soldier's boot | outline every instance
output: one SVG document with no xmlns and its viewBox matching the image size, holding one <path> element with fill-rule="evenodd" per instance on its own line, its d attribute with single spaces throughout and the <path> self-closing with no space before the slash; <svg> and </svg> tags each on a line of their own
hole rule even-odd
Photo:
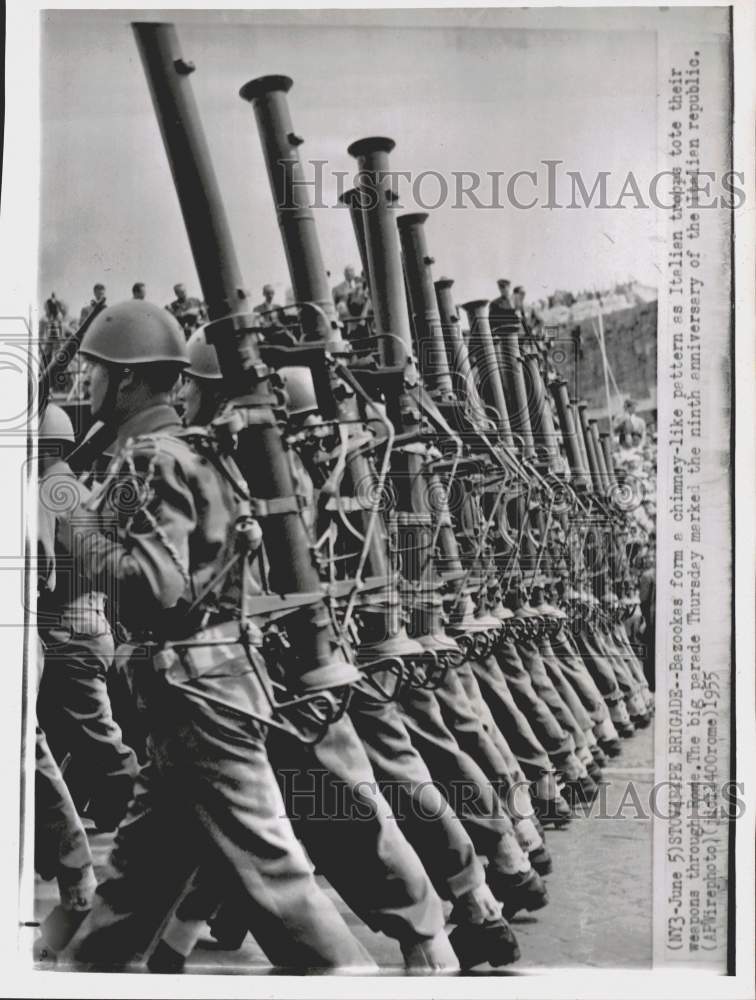
<svg viewBox="0 0 756 1000">
<path fill-rule="evenodd" d="M 607 717 L 594 727 L 594 732 L 597 738 L 599 749 L 608 757 L 617 757 L 621 752 L 621 743 L 619 735 L 610 717 Z"/>
<path fill-rule="evenodd" d="M 518 843 L 527 854 L 532 867 L 541 875 L 545 875 L 551 873 L 553 866 L 551 855 L 545 846 L 542 835 L 537 829 L 535 814 L 513 821 L 515 833 Z"/>
<path fill-rule="evenodd" d="M 624 701 L 620 700 L 610 706 L 610 717 L 619 736 L 625 738 L 631 737 L 635 733 L 635 728 L 631 721 Z"/>
<path fill-rule="evenodd" d="M 545 846 L 546 842 L 546 834 L 544 829 L 537 814 L 534 812 L 532 819 L 534 825 L 542 840 Z"/>
<path fill-rule="evenodd" d="M 83 869 L 57 876 L 58 882 L 60 901 L 40 924 L 40 936 L 34 944 L 33 952 L 35 961 L 52 963 L 68 944 L 90 911 L 97 884 L 93 869 L 91 865 Z"/>
<path fill-rule="evenodd" d="M 587 765 L 588 774 L 592 781 L 598 786 L 603 779 L 603 772 L 601 766 L 596 761 L 592 759 L 591 763 Z"/>
<path fill-rule="evenodd" d="M 626 704 L 631 721 L 638 729 L 647 727 L 650 723 L 651 719 L 647 709 L 645 701 L 640 690 L 636 692 L 626 698 Z"/>
<path fill-rule="evenodd" d="M 147 968 L 151 973 L 176 975 L 184 972 L 187 957 L 173 949 L 166 941 L 161 939 L 147 961 Z"/>
<path fill-rule="evenodd" d="M 587 772 L 592 781 L 597 785 L 602 779 L 602 774 L 600 766 L 596 763 L 591 747 L 585 746 L 578 751 L 578 758 L 585 766 Z"/>
<path fill-rule="evenodd" d="M 508 921 L 517 913 L 522 910 L 533 912 L 541 909 L 547 905 L 549 900 L 545 884 L 537 872 L 531 868 L 527 871 L 510 874 L 489 871 L 487 877 L 492 890 L 497 899 L 501 899 L 503 906 L 503 915 Z"/>
<path fill-rule="evenodd" d="M 469 924 L 460 924 L 450 933 L 450 941 L 459 961 L 462 970 L 467 970 L 486 962 L 495 968 L 511 964 L 519 960 L 521 955 L 518 943 L 510 925 L 502 916 L 479 925 Z"/>
<path fill-rule="evenodd" d="M 181 917 L 173 913 L 162 932 L 160 940 L 147 961 L 147 967 L 151 973 L 174 974 L 183 973 L 186 961 L 202 934 L 207 931 L 206 919 Z"/>
<path fill-rule="evenodd" d="M 510 925 L 501 915 L 502 905 L 496 899 L 487 884 L 483 884 L 456 899 L 450 918 L 458 926 L 450 933 L 450 941 L 464 971 L 485 962 L 497 967 L 509 964 L 518 960 L 520 956 L 519 946 Z"/>
<path fill-rule="evenodd" d="M 402 953 L 404 958 L 406 973 L 413 975 L 446 974 L 454 974 L 460 970 L 460 964 L 456 954 L 445 931 L 440 929 L 433 938 L 402 945 Z"/>
<path fill-rule="evenodd" d="M 532 867 L 540 876 L 544 876 L 553 872 L 553 859 L 545 844 L 529 853 L 529 859 Z"/>
<path fill-rule="evenodd" d="M 586 766 L 575 753 L 570 753 L 557 763 L 557 772 L 564 784 L 562 794 L 567 803 L 571 806 L 592 802 L 598 793 L 598 786 L 589 775 Z"/>
<path fill-rule="evenodd" d="M 574 808 L 580 805 L 585 805 L 589 804 L 597 797 L 599 789 L 597 783 L 587 772 L 576 780 L 565 783 L 563 794 L 568 803 Z"/>
<path fill-rule="evenodd" d="M 248 927 L 236 908 L 231 903 L 222 903 L 216 913 L 209 921 L 210 933 L 222 950 L 231 951 L 236 951 L 240 949 L 248 933 Z"/>
<path fill-rule="evenodd" d="M 545 772 L 533 785 L 531 799 L 537 815 L 541 823 L 547 823 L 558 828 L 564 826 L 570 822 L 571 816 L 570 808 L 562 797 L 556 782 L 556 775 L 552 772 Z"/>
</svg>

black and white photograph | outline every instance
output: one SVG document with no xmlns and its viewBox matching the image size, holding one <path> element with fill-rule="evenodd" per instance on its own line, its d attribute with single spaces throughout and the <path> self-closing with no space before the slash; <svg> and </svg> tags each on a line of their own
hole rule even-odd
<svg viewBox="0 0 756 1000">
<path fill-rule="evenodd" d="M 748 492 L 752 457 L 753 297 L 752 124 L 736 131 L 733 112 L 751 109 L 753 6 L 245 9 L 63 7 L 25 11 L 9 4 L 6 23 L 6 131 L 0 263 L 8 277 L 0 318 L 0 365 L 15 378 L 0 425 L 0 452 L 8 461 L 0 581 L 10 686 L 4 718 L 9 754 L 8 960 L 22 996 L 260 996 L 373 995 L 377 977 L 396 996 L 493 996 L 753 996 L 753 625 L 753 527 Z"/>
</svg>

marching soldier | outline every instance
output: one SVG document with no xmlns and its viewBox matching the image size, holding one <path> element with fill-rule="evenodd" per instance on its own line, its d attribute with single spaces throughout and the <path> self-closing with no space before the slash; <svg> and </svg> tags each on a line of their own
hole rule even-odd
<svg viewBox="0 0 756 1000">
<path fill-rule="evenodd" d="M 53 959 L 66 945 L 91 909 L 96 883 L 91 853 L 86 833 L 60 769 L 50 749 L 44 732 L 38 722 L 36 726 L 35 757 L 35 869 L 43 880 L 57 878 L 59 902 L 41 923 L 41 935 L 34 947 L 37 959 Z M 73 442 L 72 428 L 64 412 L 50 403 L 40 424 L 39 433 L 39 467 L 40 493 L 43 497 L 49 488 L 50 472 L 58 466 L 63 450 Z M 38 607 L 42 605 L 56 586 L 55 504 L 41 500 L 38 514 Z M 37 637 L 36 649 L 37 688 L 44 675 L 45 650 L 41 640 Z"/>
<path fill-rule="evenodd" d="M 245 920 L 273 964 L 290 967 L 375 968 L 374 964 L 315 881 L 310 865 L 284 814 L 283 803 L 265 751 L 265 728 L 258 720 L 265 704 L 249 662 L 260 658 L 257 649 L 239 644 L 237 597 L 227 573 L 220 588 L 214 583 L 242 544 L 236 526 L 245 513 L 228 478 L 181 437 L 181 424 L 169 401 L 174 384 L 188 361 L 182 327 L 161 308 L 133 301 L 106 309 L 87 332 L 80 348 L 91 364 L 91 414 L 112 427 L 115 437 L 114 456 L 100 490 L 66 520 L 60 539 L 77 557 L 77 571 L 93 590 L 113 580 L 121 623 L 130 631 L 134 686 L 148 719 L 151 758 L 137 780 L 134 798 L 116 836 L 104 882 L 99 887 L 93 908 L 67 951 L 78 962 L 119 967 L 144 950 L 187 883 L 200 858 L 208 857 L 223 870 L 238 892 Z M 201 645 L 225 637 L 226 645 Z M 77 546 L 83 533 L 87 546 Z"/>
<path fill-rule="evenodd" d="M 462 965 L 468 967 L 487 960 L 498 966 L 520 957 L 514 937 L 485 881 L 485 873 L 466 830 L 434 784 L 430 772 L 414 746 L 397 709 L 376 697 L 364 683 L 353 690 L 349 713 L 379 784 L 392 794 L 400 828 L 420 856 L 439 894 L 453 902 L 452 921 L 458 925 L 450 938 Z M 373 846 L 363 779 L 358 826 L 350 835 L 342 817 L 335 816 L 335 824 L 304 819 L 295 825 L 315 860 L 352 908 L 369 923 L 390 933 L 391 901 L 384 891 L 378 892 L 371 875 L 375 865 L 371 856 L 376 846 L 384 852 L 404 852 L 400 841 L 391 841 L 384 833 Z M 334 728 L 335 740 L 328 733 L 321 745 L 305 750 L 291 746 L 291 741 L 273 734 L 269 742 L 280 772 L 300 777 L 297 785 L 289 789 L 292 812 L 301 812 L 298 806 L 310 789 L 305 782 L 315 777 L 322 779 L 311 787 L 313 804 L 318 795 L 327 802 L 334 777 L 342 783 L 342 797 L 359 775 L 354 769 L 363 767 L 353 747 L 347 767 L 338 757 L 345 752 L 344 734 Z M 200 330 L 188 341 L 189 363 L 182 392 L 186 422 L 210 421 L 222 403 L 221 376 L 214 350 L 207 345 Z M 281 370 L 293 418 L 304 420 L 316 410 L 313 386 L 307 370 L 294 368 Z M 341 840 L 337 835 L 342 825 L 350 839 L 356 867 L 340 848 Z M 403 916 L 394 903 L 392 920 L 400 940 Z M 326 808 L 323 800 L 314 807 Z"/>
<path fill-rule="evenodd" d="M 99 830 L 114 830 L 123 815 L 130 799 L 138 767 L 134 751 L 124 743 L 121 731 L 113 718 L 105 678 L 114 658 L 114 643 L 106 613 L 106 595 L 80 586 L 71 563 L 55 539 L 55 513 L 60 501 L 55 492 L 61 484 L 70 486 L 64 457 L 74 444 L 73 427 L 65 412 L 54 404 L 49 404 L 40 428 L 39 439 L 41 469 L 40 484 L 41 521 L 52 531 L 52 561 L 38 601 L 40 635 L 45 647 L 45 669 L 38 692 L 38 715 L 55 757 L 61 762 L 67 755 L 66 780 L 80 806 L 89 804 L 89 815 Z"/>
</svg>

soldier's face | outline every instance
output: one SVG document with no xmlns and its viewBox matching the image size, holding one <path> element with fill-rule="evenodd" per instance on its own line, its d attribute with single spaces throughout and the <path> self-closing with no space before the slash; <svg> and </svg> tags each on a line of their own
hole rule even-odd
<svg viewBox="0 0 756 1000">
<path fill-rule="evenodd" d="M 107 367 L 99 361 L 93 359 L 88 361 L 88 370 L 87 377 L 89 392 L 91 413 L 95 419 L 99 418 L 107 395 L 109 384 L 109 375 Z"/>
<path fill-rule="evenodd" d="M 197 381 L 190 377 L 185 377 L 178 394 L 178 398 L 182 402 L 184 410 L 183 420 L 186 425 L 191 425 L 196 419 L 202 405 L 202 391 Z"/>
</svg>

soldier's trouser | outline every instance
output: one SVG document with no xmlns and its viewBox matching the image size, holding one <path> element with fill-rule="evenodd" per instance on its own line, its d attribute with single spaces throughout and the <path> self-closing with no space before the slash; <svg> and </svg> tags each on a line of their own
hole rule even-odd
<svg viewBox="0 0 756 1000">
<path fill-rule="evenodd" d="M 641 689 L 648 688 L 648 683 L 644 673 L 642 662 L 627 633 L 622 624 L 614 625 L 611 633 L 617 649 L 624 654 L 625 662 L 632 676 Z"/>
<path fill-rule="evenodd" d="M 353 689 L 349 713 L 358 734 L 363 742 L 375 774 L 404 834 L 418 853 L 439 895 L 447 899 L 458 898 L 485 882 L 485 873 L 469 835 L 444 796 L 435 784 L 427 765 L 412 742 L 404 720 L 394 703 L 382 703 L 362 688 Z"/>
<path fill-rule="evenodd" d="M 593 640 L 611 665 L 623 698 L 628 701 L 638 694 L 640 686 L 626 662 L 622 651 L 618 649 L 611 635 L 600 628 L 593 628 Z"/>
<path fill-rule="evenodd" d="M 563 670 L 560 662 L 554 653 L 548 639 L 542 639 L 539 643 L 539 651 L 550 680 L 562 700 L 569 710 L 582 732 L 587 733 L 593 730 L 593 720 L 583 705 L 574 687 Z"/>
<path fill-rule="evenodd" d="M 517 643 L 517 651 L 524 666 L 529 674 L 537 694 L 549 708 L 559 724 L 572 738 L 575 750 L 579 750 L 586 745 L 584 732 L 556 688 L 549 675 L 536 643 L 530 640 L 522 640 Z"/>
<path fill-rule="evenodd" d="M 584 622 L 574 638 L 575 643 L 580 654 L 607 705 L 611 706 L 622 700 L 623 696 L 610 661 L 595 641 L 595 636 Z"/>
<path fill-rule="evenodd" d="M 453 667 L 448 670 L 440 687 L 435 692 L 444 720 L 461 748 L 469 754 L 505 799 L 516 778 L 510 769 L 511 752 L 504 754 L 480 714 L 474 707 L 461 676 L 462 668 Z M 467 669 L 468 678 L 467 687 L 475 684 L 474 676 L 467 660 L 464 665 Z"/>
<path fill-rule="evenodd" d="M 497 645 L 494 654 L 514 698 L 530 723 L 539 741 L 553 762 L 557 764 L 575 750 L 574 741 L 569 732 L 563 728 L 551 709 L 536 692 L 531 676 L 524 665 L 514 642 L 509 639 L 503 639 Z M 491 705 L 495 718 L 496 713 Z"/>
<path fill-rule="evenodd" d="M 106 682 L 106 673 L 114 655 L 113 640 L 105 620 L 100 634 L 71 633 L 65 626 L 49 628 L 45 633 L 45 668 L 38 693 L 38 712 L 43 728 L 49 727 L 51 749 L 59 760 L 70 750 L 74 763 L 75 783 L 71 787 L 75 798 L 80 785 L 86 798 L 91 794 L 93 819 L 108 826 L 115 826 L 126 810 L 138 768 L 135 753 L 124 742 L 120 728 L 113 718 Z"/>
<path fill-rule="evenodd" d="M 288 814 L 315 864 L 346 902 L 370 928 L 394 938 L 404 945 L 434 937 L 444 926 L 443 906 L 417 854 L 404 835 L 380 789 L 366 750 L 348 715 L 330 726 L 323 740 L 312 747 L 272 730 L 269 737 L 270 754 L 284 792 Z"/>
<path fill-rule="evenodd" d="M 507 772 L 512 782 L 526 784 L 526 778 L 519 762 L 508 741 L 495 721 L 489 707 L 482 694 L 480 686 L 469 661 L 465 661 L 461 666 L 456 668 L 457 675 L 463 687 L 474 712 L 481 721 L 484 729 L 493 741 L 506 764 Z M 528 722 L 522 717 L 523 723 L 530 729 Z M 544 759 L 548 762 L 548 756 L 542 751 Z M 537 742 L 533 734 L 532 741 Z"/>
<path fill-rule="evenodd" d="M 36 729 L 35 764 L 35 869 L 42 878 L 46 880 L 56 877 L 61 885 L 73 885 L 81 881 L 83 876 L 92 866 L 92 858 L 86 833 L 72 801 L 70 793 L 49 748 L 44 732 L 38 725 Z"/>
<path fill-rule="evenodd" d="M 504 735 L 527 777 L 534 781 L 543 775 L 554 771 L 546 746 L 542 744 L 529 719 L 516 701 L 497 659 L 492 653 L 481 660 L 471 661 L 470 666 L 497 727 Z M 547 733 L 551 736 L 550 744 L 561 749 L 567 745 L 567 735 L 557 728 L 559 739 L 553 737 L 555 721 L 552 716 Z"/>
<path fill-rule="evenodd" d="M 550 645 L 562 668 L 564 675 L 568 678 L 585 709 L 589 712 L 594 725 L 598 725 L 609 718 L 608 707 L 568 631 L 563 627 L 556 636 L 550 637 Z"/>
<path fill-rule="evenodd" d="M 497 786 L 491 783 L 475 761 L 462 750 L 445 722 L 437 699 L 433 691 L 413 689 L 402 694 L 400 707 L 413 742 L 425 761 L 434 779 L 443 789 L 454 810 L 462 821 L 473 842 L 478 853 L 489 858 L 495 867 L 509 862 L 504 857 L 509 851 L 519 860 L 521 853 L 517 845 L 511 820 L 505 811 Z"/>
<path fill-rule="evenodd" d="M 148 717 L 151 759 L 136 780 L 134 797 L 116 835 L 106 878 L 98 889 L 93 910 L 68 949 L 76 960 L 101 966 L 120 966 L 145 951 L 201 860 L 225 873 L 224 880 L 236 887 L 245 922 L 272 963 L 293 968 L 349 966 L 373 964 L 315 880 L 311 866 L 286 817 L 282 798 L 266 753 L 263 729 L 243 712 L 259 710 L 264 701 L 246 661 L 223 663 L 223 677 L 202 676 L 193 681 L 192 690 L 180 689 L 148 665 L 140 667 L 136 685 Z M 212 705 L 202 699 L 203 691 L 231 706 Z"/>
</svg>

